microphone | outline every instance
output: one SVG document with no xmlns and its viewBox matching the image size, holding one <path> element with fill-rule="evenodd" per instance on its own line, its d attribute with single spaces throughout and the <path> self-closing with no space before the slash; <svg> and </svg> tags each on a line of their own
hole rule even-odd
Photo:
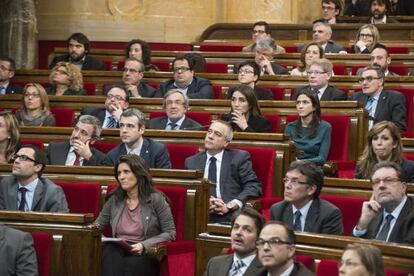
<svg viewBox="0 0 414 276">
<path fill-rule="evenodd" d="M 201 130 L 199 131 L 205 130 L 208 126 L 209 128 L 210 124 L 208 125 L 204 125 L 192 127 L 187 127 L 180 130 Z"/>
</svg>

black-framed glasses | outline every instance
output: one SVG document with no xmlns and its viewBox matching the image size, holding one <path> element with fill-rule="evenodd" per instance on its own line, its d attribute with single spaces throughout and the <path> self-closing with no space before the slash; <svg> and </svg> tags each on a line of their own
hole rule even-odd
<svg viewBox="0 0 414 276">
<path fill-rule="evenodd" d="M 298 178 L 292 178 L 284 177 L 286 178 L 282 178 L 284 179 L 282 180 L 284 184 L 286 184 L 290 182 L 291 184 L 296 185 L 300 184 L 302 185 L 306 185 L 309 183 L 300 181 L 299 180 Z"/>
<path fill-rule="evenodd" d="M 375 36 L 372 34 L 364 34 L 360 33 L 360 37 L 371 38 Z"/>
<path fill-rule="evenodd" d="M 31 161 L 35 163 L 39 163 L 34 159 L 25 155 L 20 155 L 16 154 L 12 156 L 11 161 L 13 162 L 17 160 L 18 159 L 20 159 L 22 161 Z"/>
<path fill-rule="evenodd" d="M 267 243 L 270 248 L 271 246 L 271 248 L 276 246 L 286 244 L 286 245 L 290 245 L 293 243 L 286 241 L 284 241 L 278 238 L 272 238 L 274 239 L 266 240 L 262 239 L 258 239 L 256 242 L 256 247 L 261 248 Z"/>
<path fill-rule="evenodd" d="M 377 178 L 379 179 L 373 179 L 372 182 L 373 185 L 379 185 L 382 181 L 384 184 L 385 185 L 390 185 L 400 181 L 400 179 L 396 178 L 387 177 L 383 179 Z"/>
<path fill-rule="evenodd" d="M 181 73 L 189 71 L 191 69 L 188 67 L 175 67 L 177 68 L 173 68 L 173 71 L 176 73 Z"/>
<path fill-rule="evenodd" d="M 366 78 L 362 77 L 357 80 L 359 81 L 357 82 L 362 83 L 365 81 L 369 82 L 369 83 L 373 81 L 371 80 L 378 79 L 382 79 L 379 77 L 367 76 L 369 77 L 364 77 Z"/>
</svg>

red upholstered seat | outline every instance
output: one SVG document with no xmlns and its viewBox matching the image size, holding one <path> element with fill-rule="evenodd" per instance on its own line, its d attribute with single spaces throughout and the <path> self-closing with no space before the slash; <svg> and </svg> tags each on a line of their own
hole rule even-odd
<svg viewBox="0 0 414 276">
<path fill-rule="evenodd" d="M 414 154 L 403 154 L 403 157 L 407 158 L 406 159 L 414 161 Z"/>
<path fill-rule="evenodd" d="M 52 234 L 46 233 L 31 233 L 33 239 L 35 252 L 36 252 L 38 267 L 39 276 L 48 276 L 49 274 L 50 257 L 52 242 L 53 242 L 53 238 Z"/>
<path fill-rule="evenodd" d="M 125 61 L 123 60 L 121 60 L 117 62 L 117 69 L 118 71 L 122 71 L 124 67 L 125 63 Z"/>
<path fill-rule="evenodd" d="M 285 49 L 287 54 L 288 53 L 294 53 L 298 52 L 298 50 L 297 46 L 283 46 Z"/>
<path fill-rule="evenodd" d="M 173 43 L 155 42 L 149 42 L 150 48 L 153 51 L 192 51 L 193 49 L 193 45 L 188 43 Z"/>
<path fill-rule="evenodd" d="M 290 99 L 291 90 L 290 88 L 276 87 L 263 87 L 266 89 L 270 90 L 273 96 L 273 99 L 276 100 L 281 100 Z"/>
<path fill-rule="evenodd" d="M 212 118 L 210 113 L 200 112 L 187 112 L 186 115 L 187 116 L 200 124 L 200 125 L 205 126 L 209 126 L 211 122 Z M 159 117 L 165 116 L 165 112 L 150 112 L 149 117 L 151 119 L 153 119 Z"/>
<path fill-rule="evenodd" d="M 395 88 L 395 89 L 403 94 L 405 98 L 405 102 L 407 110 L 406 116 L 407 120 L 407 132 L 411 132 L 414 131 L 414 123 L 413 119 L 414 113 L 414 89 L 410 88 Z"/>
<path fill-rule="evenodd" d="M 214 98 L 217 99 L 221 99 L 222 97 L 222 86 L 218 85 L 213 85 Z"/>
<path fill-rule="evenodd" d="M 390 47 L 387 47 L 388 52 L 391 54 L 409 54 L 409 48 L 407 47 L 401 47 L 394 46 Z"/>
<path fill-rule="evenodd" d="M 198 152 L 198 148 L 199 147 L 190 145 L 172 144 L 166 144 L 169 153 L 172 166 L 172 169 L 185 169 L 185 160 L 186 158 L 196 154 Z"/>
<path fill-rule="evenodd" d="M 385 270 L 385 275 L 388 276 L 407 276 L 412 274 L 409 274 L 409 273 L 396 270 L 387 268 Z"/>
<path fill-rule="evenodd" d="M 241 52 L 243 48 L 243 46 L 237 45 L 200 45 L 199 51 L 203 51 L 218 52 Z"/>
<path fill-rule="evenodd" d="M 367 65 L 355 65 L 357 66 L 352 66 L 351 71 L 353 76 L 357 75 L 357 73 L 358 69 L 363 68 L 367 67 L 365 66 Z"/>
<path fill-rule="evenodd" d="M 169 72 L 171 68 L 171 65 L 169 61 L 154 60 L 150 62 L 152 63 L 150 64 L 152 64 L 158 67 L 159 70 L 165 72 Z"/>
<path fill-rule="evenodd" d="M 73 126 L 75 113 L 73 109 L 65 108 L 51 108 L 50 110 L 53 114 L 55 118 L 57 127 L 68 127 Z"/>
<path fill-rule="evenodd" d="M 98 150 L 106 154 L 111 150 L 117 146 L 119 144 L 114 143 L 110 143 L 103 141 L 97 141 L 91 145 Z"/>
<path fill-rule="evenodd" d="M 112 60 L 104 60 L 103 62 L 104 66 L 104 70 L 107 71 L 112 71 Z"/>
<path fill-rule="evenodd" d="M 96 83 L 84 83 L 83 87 L 86 91 L 88 96 L 89 95 L 96 95 Z"/>
<path fill-rule="evenodd" d="M 337 172 L 337 177 L 340 178 L 352 179 L 355 178 L 355 170 L 357 161 L 341 161 L 337 163 L 337 167 L 338 171 Z"/>
<path fill-rule="evenodd" d="M 43 141 L 39 140 L 31 139 L 24 139 L 22 140 L 21 141 L 21 145 L 29 145 L 27 144 L 33 145 L 40 149 L 40 150 L 44 150 L 44 145 Z"/>
<path fill-rule="evenodd" d="M 267 198 L 262 198 L 260 199 L 261 207 L 261 213 L 264 217 L 266 221 L 270 219 L 270 210 L 272 205 L 283 200 L 283 198 L 279 197 L 269 197 Z"/>
<path fill-rule="evenodd" d="M 309 270 L 314 271 L 314 268 L 315 262 L 313 258 L 309 256 L 299 255 L 296 256 L 296 261 L 300 263 L 301 263 L 306 266 Z"/>
<path fill-rule="evenodd" d="M 347 69 L 345 65 L 343 64 L 334 64 L 333 66 L 333 70 L 335 75 L 348 75 Z"/>
<path fill-rule="evenodd" d="M 273 133 L 277 133 L 279 132 L 281 119 L 279 115 L 275 114 L 264 114 L 263 116 L 270 121 L 271 125 L 271 130 Z"/>
<path fill-rule="evenodd" d="M 359 219 L 361 208 L 362 210 L 362 205 L 365 199 L 361 198 L 341 197 L 333 196 L 321 196 L 320 198 L 328 201 L 339 208 L 341 210 L 343 218 L 344 232 L 345 235 L 352 235 L 352 231 L 354 227 L 357 223 Z"/>
<path fill-rule="evenodd" d="M 207 73 L 228 73 L 228 64 L 226 63 L 218 63 L 208 62 L 207 64 L 206 62 L 205 71 Z"/>
<path fill-rule="evenodd" d="M 388 67 L 389 71 L 393 72 L 401 76 L 407 76 L 409 72 L 409 70 L 408 66 L 404 65 L 389 65 Z"/>
<path fill-rule="evenodd" d="M 54 182 L 58 185 L 62 187 L 65 194 L 69 209 L 71 213 L 92 213 L 96 219 L 98 215 L 100 210 L 100 202 L 101 188 L 100 184 L 94 183 L 83 183 L 61 182 Z"/>
<path fill-rule="evenodd" d="M 317 276 L 338 275 L 339 271 L 338 270 L 338 262 L 334 260 L 321 260 L 317 267 L 316 274 L 316 276 Z"/>
</svg>

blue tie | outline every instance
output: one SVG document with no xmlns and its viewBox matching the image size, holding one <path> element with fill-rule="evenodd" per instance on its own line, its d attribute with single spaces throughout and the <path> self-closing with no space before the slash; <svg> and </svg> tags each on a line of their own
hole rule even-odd
<svg viewBox="0 0 414 276">
<path fill-rule="evenodd" d="M 231 270 L 229 274 L 230 276 L 234 276 L 238 275 L 241 271 L 241 268 L 245 266 L 245 265 L 242 260 L 237 260 L 233 265 Z"/>
<path fill-rule="evenodd" d="M 365 108 L 370 116 L 374 115 L 372 114 L 371 114 L 373 110 L 371 109 L 373 109 L 373 105 L 374 99 L 373 97 L 369 97 L 366 103 Z"/>
<path fill-rule="evenodd" d="M 378 234 L 378 235 L 376 239 L 378 240 L 387 241 L 388 234 L 390 229 L 392 219 L 394 218 L 393 215 L 389 214 L 388 214 L 385 219 L 385 222 L 381 230 Z"/>
<path fill-rule="evenodd" d="M 5 93 L 5 87 L 4 86 L 0 86 L 0 95 L 4 95 Z"/>
<path fill-rule="evenodd" d="M 22 187 L 17 190 L 19 190 L 21 194 L 21 198 L 20 203 L 18 209 L 20 211 L 25 211 L 26 199 L 26 195 L 27 189 L 24 187 Z"/>
<path fill-rule="evenodd" d="M 117 123 L 114 117 L 112 115 L 111 117 L 110 115 L 109 120 L 107 124 L 107 127 L 105 128 L 115 128 L 117 127 Z"/>
<path fill-rule="evenodd" d="M 301 216 L 301 213 L 298 209 L 295 213 L 294 223 L 294 227 L 293 227 L 295 231 L 302 231 L 301 220 L 300 221 Z"/>
</svg>

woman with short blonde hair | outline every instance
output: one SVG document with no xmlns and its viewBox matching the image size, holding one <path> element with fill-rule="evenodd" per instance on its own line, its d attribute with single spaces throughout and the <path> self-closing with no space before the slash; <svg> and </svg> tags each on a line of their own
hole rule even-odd
<svg viewBox="0 0 414 276">
<path fill-rule="evenodd" d="M 86 91 L 82 88 L 83 86 L 83 79 L 82 74 L 80 70 L 77 66 L 72 64 L 68 62 L 58 62 L 52 70 L 49 76 L 49 79 L 52 86 L 47 88 L 46 89 L 47 94 L 60 96 L 65 95 L 86 95 Z"/>
</svg>

